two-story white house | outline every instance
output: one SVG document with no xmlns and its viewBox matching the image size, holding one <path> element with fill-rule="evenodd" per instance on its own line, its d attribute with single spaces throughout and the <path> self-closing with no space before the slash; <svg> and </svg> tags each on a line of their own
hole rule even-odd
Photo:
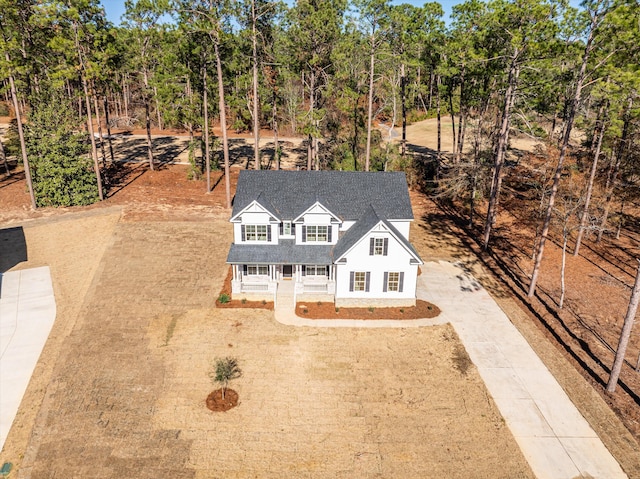
<svg viewBox="0 0 640 479">
<path fill-rule="evenodd" d="M 234 240 L 227 259 L 233 270 L 232 293 L 236 298 L 273 299 L 280 282 L 294 282 L 297 300 L 334 300 L 337 306 L 415 306 L 417 273 L 422 261 L 409 241 L 409 229 L 413 216 L 405 175 L 397 172 L 371 172 L 242 170 L 239 176 L 231 219 L 234 227 Z"/>
</svg>

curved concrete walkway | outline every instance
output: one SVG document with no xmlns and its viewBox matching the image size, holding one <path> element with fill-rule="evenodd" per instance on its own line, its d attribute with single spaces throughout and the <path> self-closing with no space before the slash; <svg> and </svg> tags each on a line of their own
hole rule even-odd
<svg viewBox="0 0 640 479">
<path fill-rule="evenodd" d="M 2 449 L 36 365 L 54 322 L 56 314 L 56 307 L 49 267 L 36 268 L 0 274 L 0 450 Z"/>
<path fill-rule="evenodd" d="M 449 322 L 454 327 L 506 422 L 538 479 L 573 479 L 581 477 L 599 479 L 623 479 L 627 476 L 542 362 L 498 305 L 473 277 L 458 265 L 446 262 L 431 262 L 422 267 L 423 274 L 418 278 L 418 298 L 437 304 L 442 312 L 439 318 L 409 321 L 359 320 L 310 320 L 294 315 L 293 297 L 279 297 L 275 313 L 276 321 L 289 325 L 318 327 L 380 327 L 399 328 L 427 326 Z"/>
</svg>

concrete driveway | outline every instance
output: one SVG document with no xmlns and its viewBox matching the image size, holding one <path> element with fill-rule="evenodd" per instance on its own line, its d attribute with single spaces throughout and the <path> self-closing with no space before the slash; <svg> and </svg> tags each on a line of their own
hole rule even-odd
<svg viewBox="0 0 640 479">
<path fill-rule="evenodd" d="M 41 352 L 45 344 L 56 316 L 56 308 L 49 267 L 40 267 L 19 271 L 9 272 L 1 275 L 0 304 L 0 450 L 4 444 Z"/>
</svg>

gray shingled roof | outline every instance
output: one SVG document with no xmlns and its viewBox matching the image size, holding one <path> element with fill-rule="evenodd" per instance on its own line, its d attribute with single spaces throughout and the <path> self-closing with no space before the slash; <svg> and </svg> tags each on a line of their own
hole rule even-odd
<svg viewBox="0 0 640 479">
<path fill-rule="evenodd" d="M 282 240 L 276 245 L 270 244 L 264 245 L 242 244 L 232 244 L 226 262 L 233 264 L 250 264 L 254 263 L 265 264 L 332 264 L 331 253 L 333 245 L 314 245 L 310 244 L 300 245 L 296 245 L 294 240 Z"/>
<path fill-rule="evenodd" d="M 371 204 L 383 219 L 413 219 L 405 175 L 400 172 L 363 172 L 317 171 L 251 170 L 241 170 L 239 177 L 233 207 L 232 218 L 259 197 L 269 203 L 264 205 L 268 210 L 275 209 L 281 220 L 292 220 L 318 201 L 343 220 L 355 221 L 363 216 Z"/>
<path fill-rule="evenodd" d="M 389 222 L 385 219 L 380 217 L 374 208 L 371 204 L 363 216 L 350 228 L 344 234 L 337 243 L 334 248 L 333 255 L 333 260 L 336 261 L 343 255 L 374 227 L 381 221 L 418 260 L 422 261 L 412 244 Z"/>
</svg>

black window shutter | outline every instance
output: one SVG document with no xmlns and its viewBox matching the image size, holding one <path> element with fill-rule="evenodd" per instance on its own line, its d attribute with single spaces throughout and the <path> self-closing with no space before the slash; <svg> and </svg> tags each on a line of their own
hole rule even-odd
<svg viewBox="0 0 640 479">
<path fill-rule="evenodd" d="M 370 238 L 370 246 L 369 255 L 373 255 L 374 253 L 374 248 L 375 240 L 374 238 Z"/>
<path fill-rule="evenodd" d="M 383 243 L 383 255 L 386 256 L 387 256 L 388 250 L 388 238 L 384 238 Z"/>
<path fill-rule="evenodd" d="M 270 242 L 271 242 L 272 238 L 271 234 L 271 230 L 272 226 L 271 225 L 267 225 L 267 241 Z"/>
<path fill-rule="evenodd" d="M 329 277 L 330 277 L 330 268 L 327 264 L 326 269 L 326 276 Z"/>
<path fill-rule="evenodd" d="M 246 264 L 244 264 L 243 267 L 243 275 L 246 276 L 247 274 L 247 272 L 248 268 Z"/>
<path fill-rule="evenodd" d="M 365 292 L 369 292 L 370 290 L 370 272 L 366 272 L 365 283 Z"/>
<path fill-rule="evenodd" d="M 302 265 L 302 276 L 306 276 L 306 265 Z"/>
<path fill-rule="evenodd" d="M 302 242 L 306 242 L 306 227 L 304 224 L 302 227 L 302 232 L 301 236 L 302 238 Z"/>
<path fill-rule="evenodd" d="M 294 235 L 295 235 L 296 226 L 295 223 L 291 223 L 291 234 Z"/>
<path fill-rule="evenodd" d="M 354 272 L 350 272 L 350 279 L 349 290 L 350 292 L 354 291 L 354 277 L 355 273 Z"/>
<path fill-rule="evenodd" d="M 402 292 L 403 290 L 403 286 L 404 272 L 400 272 L 399 279 L 399 292 Z"/>
<path fill-rule="evenodd" d="M 327 239 L 328 237 L 328 242 L 331 242 L 332 240 L 332 225 L 329 225 L 328 227 L 328 231 L 327 232 L 328 234 Z"/>
<path fill-rule="evenodd" d="M 279 228 L 279 232 L 280 236 L 282 236 L 284 231 L 283 229 L 284 225 L 283 223 L 280 223 Z"/>
<path fill-rule="evenodd" d="M 246 239 L 245 225 L 241 225 L 241 239 L 243 242 L 247 240 Z"/>
<path fill-rule="evenodd" d="M 384 272 L 383 287 L 383 292 L 387 292 L 388 274 L 388 272 Z"/>
</svg>

